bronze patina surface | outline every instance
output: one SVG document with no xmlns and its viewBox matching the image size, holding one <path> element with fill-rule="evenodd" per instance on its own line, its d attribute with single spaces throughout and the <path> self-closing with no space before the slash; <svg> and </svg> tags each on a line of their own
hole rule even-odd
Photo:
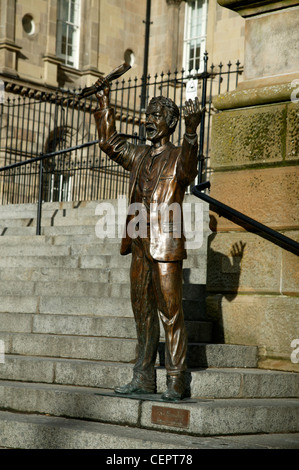
<svg viewBox="0 0 299 470">
<path fill-rule="evenodd" d="M 136 324 L 138 345 L 137 357 L 131 382 L 115 389 L 116 394 L 150 394 L 155 393 L 155 364 L 159 340 L 159 316 L 165 331 L 165 363 L 167 374 L 167 390 L 162 396 L 163 400 L 178 401 L 190 395 L 190 386 L 186 372 L 187 337 L 182 306 L 182 263 L 186 256 L 183 233 L 182 204 L 186 188 L 193 182 L 197 175 L 198 158 L 197 154 L 198 148 L 196 131 L 201 119 L 202 112 L 198 100 L 185 102 L 184 115 L 186 130 L 181 148 L 174 146 L 170 141 L 170 137 L 174 131 L 180 115 L 178 108 L 172 100 L 160 96 L 151 100 L 146 111 L 146 133 L 151 145 L 134 145 L 126 140 L 124 136 L 116 132 L 114 112 L 109 103 L 109 82 L 101 77 L 95 86 L 102 89 L 97 95 L 99 107 L 95 114 L 101 149 L 114 161 L 130 172 L 130 205 L 137 204 L 142 205 L 143 223 L 144 230 L 135 237 L 130 234 L 130 224 L 135 215 L 131 210 L 127 217 L 126 231 L 121 244 L 121 255 L 132 254 L 130 274 L 131 288 L 131 300 Z M 157 209 L 162 204 L 175 207 L 169 218 L 165 221 Z"/>
</svg>

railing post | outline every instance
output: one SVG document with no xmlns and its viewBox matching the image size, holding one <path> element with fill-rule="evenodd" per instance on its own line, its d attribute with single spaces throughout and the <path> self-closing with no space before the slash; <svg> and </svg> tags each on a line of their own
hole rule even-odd
<svg viewBox="0 0 299 470">
<path fill-rule="evenodd" d="M 39 184 L 38 203 L 37 214 L 37 218 L 36 235 L 41 235 L 41 227 L 42 207 L 42 200 L 43 180 L 43 160 L 40 160 L 39 177 Z"/>
<path fill-rule="evenodd" d="M 145 112 L 146 104 L 147 81 L 148 71 L 148 64 L 149 46 L 150 36 L 151 14 L 151 0 L 147 0 L 146 5 L 146 19 L 144 22 L 146 26 L 145 31 L 145 36 L 144 55 L 143 74 L 143 78 L 141 94 L 141 108 L 142 112 Z"/>
<path fill-rule="evenodd" d="M 203 150 L 204 146 L 205 124 L 205 117 L 206 111 L 204 110 L 201 117 L 200 133 L 199 140 L 198 158 L 199 162 L 198 179 L 198 183 L 201 183 L 203 179 L 204 157 Z M 208 58 L 208 54 L 206 51 L 204 54 L 204 71 L 202 75 L 202 89 L 201 104 L 201 108 L 204 109 L 206 105 L 207 82 L 208 76 L 207 68 Z"/>
</svg>

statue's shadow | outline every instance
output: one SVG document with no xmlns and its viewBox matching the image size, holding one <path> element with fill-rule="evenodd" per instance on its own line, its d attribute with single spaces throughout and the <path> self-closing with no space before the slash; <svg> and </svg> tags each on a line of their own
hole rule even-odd
<svg viewBox="0 0 299 470">
<path fill-rule="evenodd" d="M 188 346 L 187 361 L 188 369 L 204 369 L 210 366 L 207 350 L 207 345 L 216 343 L 221 344 L 225 343 L 225 338 L 223 324 L 222 306 L 223 298 L 230 302 L 234 300 L 238 292 L 241 270 L 241 262 L 246 244 L 241 241 L 232 244 L 229 256 L 212 248 L 213 242 L 217 236 L 217 219 L 212 215 L 210 215 L 210 228 L 212 232 L 208 237 L 207 250 L 206 283 L 195 283 L 190 268 L 183 269 L 183 304 L 184 316 L 188 332 Z M 165 366 L 165 343 L 161 340 L 158 350 L 160 365 Z"/>
<path fill-rule="evenodd" d="M 207 320 L 212 321 L 213 326 L 212 335 L 212 343 L 225 343 L 225 335 L 223 319 L 223 301 L 232 302 L 237 296 L 239 288 L 241 272 L 241 262 L 243 257 L 246 244 L 241 239 L 237 242 L 230 242 L 230 256 L 212 248 L 214 242 L 217 236 L 217 219 L 212 215 L 210 215 L 210 227 L 212 231 L 208 238 L 207 263 L 206 309 Z"/>
</svg>

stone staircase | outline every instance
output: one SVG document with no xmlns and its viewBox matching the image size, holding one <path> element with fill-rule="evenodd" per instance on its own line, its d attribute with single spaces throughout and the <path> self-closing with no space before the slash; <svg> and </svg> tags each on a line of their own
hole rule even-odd
<svg viewBox="0 0 299 470">
<path fill-rule="evenodd" d="M 191 250 L 184 265 L 184 309 L 189 338 L 188 361 L 192 378 L 190 399 L 177 403 L 161 402 L 160 395 L 165 389 L 165 374 L 163 352 L 163 333 L 161 329 L 161 348 L 157 362 L 157 394 L 145 397 L 121 397 L 114 394 L 114 387 L 130 380 L 135 357 L 136 339 L 135 326 L 130 303 L 129 271 L 130 257 L 119 256 L 119 238 L 99 239 L 94 231 L 99 218 L 95 213 L 98 201 L 83 203 L 47 203 L 43 205 L 42 236 L 35 236 L 36 204 L 0 206 L 0 344 L 4 344 L 5 354 L 0 369 L 0 447 L 11 448 L 193 449 L 212 448 L 299 448 L 298 397 L 298 374 L 257 369 L 258 347 L 211 343 L 212 325 L 206 318 L 204 297 L 205 287 L 206 243 L 199 250 Z M 118 212 L 117 201 L 110 201 Z M 207 211 L 204 220 L 207 228 Z"/>
</svg>

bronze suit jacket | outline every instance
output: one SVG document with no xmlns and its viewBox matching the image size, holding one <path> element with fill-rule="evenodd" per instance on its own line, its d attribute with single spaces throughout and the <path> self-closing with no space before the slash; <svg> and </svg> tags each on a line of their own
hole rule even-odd
<svg viewBox="0 0 299 470">
<path fill-rule="evenodd" d="M 197 137 L 189 137 L 185 134 L 182 147 L 176 147 L 169 142 L 161 158 L 157 181 L 151 195 L 151 223 L 155 224 L 156 229 L 150 239 L 150 251 L 152 258 L 158 261 L 176 261 L 186 258 L 186 251 L 184 245 L 182 204 L 186 188 L 192 183 L 197 175 L 198 153 Z M 125 137 L 116 132 L 114 115 L 114 111 L 111 107 L 95 111 L 95 119 L 98 131 L 101 149 L 114 161 L 130 172 L 129 197 L 130 204 L 135 203 L 134 197 L 136 185 L 141 167 L 144 160 L 151 157 L 152 146 L 146 145 L 134 145 L 128 142 Z M 180 210 L 179 218 L 173 218 L 173 212 L 169 211 L 169 218 L 165 224 L 159 208 L 161 203 L 165 203 L 170 207 L 174 202 Z M 125 234 L 122 240 L 120 253 L 124 255 L 131 253 L 131 244 L 132 240 L 129 236 L 126 229 Z M 135 213 L 127 216 L 126 228 L 131 219 L 135 217 Z"/>
</svg>

